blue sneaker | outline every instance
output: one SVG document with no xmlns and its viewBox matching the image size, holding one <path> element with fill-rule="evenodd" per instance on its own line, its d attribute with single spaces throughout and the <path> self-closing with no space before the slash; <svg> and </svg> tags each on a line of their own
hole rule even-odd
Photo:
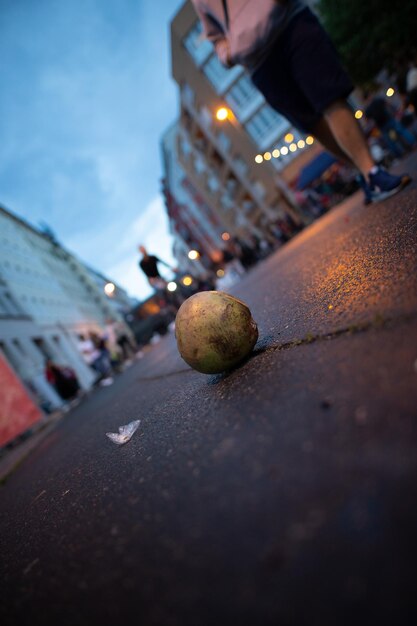
<svg viewBox="0 0 417 626">
<path fill-rule="evenodd" d="M 411 177 L 407 175 L 398 176 L 392 175 L 379 166 L 375 173 L 369 175 L 369 181 L 368 185 L 369 189 L 369 193 L 368 197 L 370 202 L 377 202 L 385 199 L 395 194 L 404 188 L 408 184 L 411 182 Z"/>
<path fill-rule="evenodd" d="M 364 204 L 367 205 L 373 202 L 372 196 L 371 189 L 368 183 L 365 178 L 361 173 L 357 177 L 357 181 L 362 189 L 362 190 L 364 194 Z"/>
</svg>

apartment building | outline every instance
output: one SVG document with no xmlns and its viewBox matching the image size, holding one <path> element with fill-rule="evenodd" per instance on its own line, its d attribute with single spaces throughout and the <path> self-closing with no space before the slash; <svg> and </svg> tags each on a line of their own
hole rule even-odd
<svg viewBox="0 0 417 626">
<path fill-rule="evenodd" d="M 290 184 L 304 165 L 311 160 L 319 149 L 312 137 L 303 135 L 267 104 L 242 67 L 224 68 L 219 61 L 211 44 L 202 37 L 202 29 L 191 2 L 186 1 L 171 22 L 172 73 L 180 92 L 180 111 L 177 138 L 176 154 L 188 180 L 196 188 L 206 204 L 212 208 L 222 225 L 231 235 L 244 238 L 252 235 L 271 238 L 271 226 L 288 216 L 298 223 L 308 220 L 300 211 L 291 190 Z"/>
<path fill-rule="evenodd" d="M 193 185 L 180 163 L 177 153 L 177 146 L 181 131 L 179 123 L 176 122 L 165 132 L 161 140 L 161 148 L 164 174 L 163 189 L 173 242 L 173 253 L 182 271 L 189 272 L 193 275 L 203 275 L 212 261 L 219 257 L 219 250 L 222 234 L 226 231 L 227 227 L 212 207 L 205 201 L 197 187 Z M 198 251 L 200 257 L 190 259 L 188 253 L 192 250 Z"/>
<path fill-rule="evenodd" d="M 51 232 L 42 232 L 4 208 L 0 206 L 0 350 L 15 372 L 41 404 L 47 404 L 54 409 L 63 403 L 52 387 L 44 380 L 44 359 L 50 358 L 75 370 L 83 388 L 89 389 L 96 376 L 83 360 L 78 348 L 79 337 L 90 332 L 102 332 L 110 319 L 124 325 L 123 316 L 117 311 L 104 291 L 92 276 L 92 270 L 59 244 Z"/>
</svg>

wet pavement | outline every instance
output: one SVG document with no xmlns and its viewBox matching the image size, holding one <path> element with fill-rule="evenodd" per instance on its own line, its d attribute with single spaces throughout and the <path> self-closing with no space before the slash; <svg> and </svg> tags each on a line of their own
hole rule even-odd
<svg viewBox="0 0 417 626">
<path fill-rule="evenodd" d="M 232 292 L 248 303 L 261 331 L 256 353 L 243 366 L 226 376 L 207 376 L 191 371 L 177 354 L 173 335 L 168 336 L 110 386 L 91 396 L 60 423 L 0 488 L 1 623 L 79 625 L 129 623 L 165 626 L 351 624 L 357 622 L 403 626 L 417 619 L 415 583 L 417 508 L 417 189 L 415 183 L 403 193 L 379 205 L 363 208 L 357 195 L 341 205 L 247 275 Z M 104 435 L 137 418 L 142 421 L 129 443 L 119 448 Z"/>
</svg>

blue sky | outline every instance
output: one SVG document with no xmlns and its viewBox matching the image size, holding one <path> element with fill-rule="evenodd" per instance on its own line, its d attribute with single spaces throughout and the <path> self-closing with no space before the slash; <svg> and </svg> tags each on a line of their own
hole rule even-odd
<svg viewBox="0 0 417 626">
<path fill-rule="evenodd" d="M 160 193 L 161 163 L 159 142 L 161 135 L 178 115 L 177 90 L 170 76 L 169 23 L 183 0 L 0 0 L 0 69 L 2 80 L 0 103 L 0 203 L 36 226 L 43 221 L 53 229 L 61 242 L 81 258 L 121 284 L 133 295 L 144 297 L 150 291 L 137 266 L 137 244 L 142 243 L 168 261 L 172 261 L 166 217 Z"/>
</svg>

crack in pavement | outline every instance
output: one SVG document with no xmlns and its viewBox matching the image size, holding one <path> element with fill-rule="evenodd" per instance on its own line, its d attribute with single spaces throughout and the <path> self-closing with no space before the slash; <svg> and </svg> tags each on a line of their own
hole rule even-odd
<svg viewBox="0 0 417 626">
<path fill-rule="evenodd" d="M 341 328 L 328 332 L 320 334 L 307 333 L 305 337 L 300 339 L 296 339 L 283 343 L 266 345 L 265 347 L 260 346 L 254 350 L 248 358 L 243 361 L 240 367 L 250 360 L 262 354 L 279 350 L 287 350 L 298 346 L 305 345 L 321 341 L 331 340 L 344 335 L 350 335 L 357 334 L 368 331 L 372 329 L 379 329 L 392 327 L 395 324 L 407 322 L 417 319 L 417 311 L 411 313 L 389 318 L 385 318 L 382 314 L 377 314 L 370 320 L 363 322 L 353 323 L 346 327 Z M 176 375 L 195 372 L 192 368 L 184 368 L 152 376 L 139 377 L 137 381 L 154 381 Z M 211 376 L 224 378 L 228 376 L 232 371 Z"/>
</svg>

